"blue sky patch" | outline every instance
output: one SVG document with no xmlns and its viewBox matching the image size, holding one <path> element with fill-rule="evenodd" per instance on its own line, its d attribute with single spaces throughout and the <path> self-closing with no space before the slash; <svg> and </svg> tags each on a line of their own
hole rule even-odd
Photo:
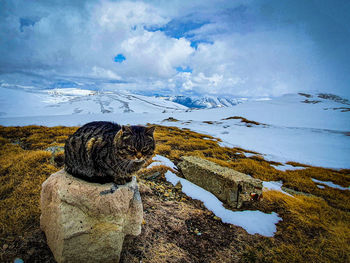
<svg viewBox="0 0 350 263">
<path fill-rule="evenodd" d="M 23 32 L 23 29 L 24 27 L 33 26 L 39 21 L 40 21 L 41 18 L 37 17 L 33 17 L 29 18 L 27 17 L 25 18 L 21 18 L 19 19 L 20 25 L 20 31 Z"/>
<path fill-rule="evenodd" d="M 125 56 L 122 54 L 118 54 L 114 57 L 114 61 L 118 63 L 121 63 L 126 60 Z"/>
<path fill-rule="evenodd" d="M 182 67 L 178 67 L 175 69 L 179 72 L 187 72 L 192 73 L 193 70 L 188 66 L 184 68 Z"/>
<path fill-rule="evenodd" d="M 164 34 L 170 37 L 179 39 L 179 38 L 187 36 L 187 34 L 189 31 L 197 29 L 201 27 L 206 24 L 210 23 L 211 22 L 207 21 L 196 22 L 188 20 L 183 21 L 183 18 L 178 18 L 172 20 L 164 26 L 162 27 L 150 27 L 144 28 L 147 30 L 151 32 L 160 31 L 166 33 Z"/>
<path fill-rule="evenodd" d="M 215 43 L 213 41 L 201 39 L 202 40 L 190 40 L 191 42 L 191 47 L 195 48 L 196 49 L 198 48 L 198 44 L 203 43 L 207 44 L 211 44 L 211 45 Z"/>
</svg>

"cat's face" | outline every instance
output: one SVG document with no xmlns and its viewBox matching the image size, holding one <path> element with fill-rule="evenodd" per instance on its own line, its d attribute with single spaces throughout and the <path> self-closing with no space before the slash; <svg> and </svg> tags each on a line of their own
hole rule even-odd
<svg viewBox="0 0 350 263">
<path fill-rule="evenodd" d="M 122 126 L 122 129 L 117 133 L 116 138 L 116 150 L 118 157 L 126 160 L 130 160 L 136 162 L 140 162 L 144 161 L 148 159 L 153 155 L 155 147 L 155 143 L 153 135 L 155 127 L 134 126 Z"/>
</svg>

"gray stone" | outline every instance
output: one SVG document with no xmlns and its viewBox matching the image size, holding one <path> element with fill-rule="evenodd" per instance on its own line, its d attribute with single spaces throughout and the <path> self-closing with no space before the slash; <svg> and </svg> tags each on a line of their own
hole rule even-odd
<svg viewBox="0 0 350 263">
<path fill-rule="evenodd" d="M 119 260 L 125 235 L 139 235 L 141 232 L 141 225 L 143 218 L 143 208 L 135 176 L 132 181 L 124 185 L 104 184 L 91 183 L 81 180 L 70 175 L 63 170 L 60 171 L 50 176 L 42 185 L 41 200 L 41 212 L 40 223 L 41 229 L 45 232 L 48 244 L 57 262 L 118 262 Z"/>
<path fill-rule="evenodd" d="M 234 208 L 240 208 L 244 204 L 253 200 L 258 200 L 262 194 L 262 181 L 258 179 L 255 179 L 248 175 L 239 172 L 229 168 L 224 167 L 212 162 L 198 157 L 190 156 L 183 156 L 181 161 L 178 165 L 186 179 L 192 182 L 210 192 L 223 202 Z"/>
<path fill-rule="evenodd" d="M 64 151 L 64 147 L 62 146 L 51 146 L 49 147 L 48 147 L 44 150 L 47 151 L 48 151 L 52 153 L 53 155 L 61 151 Z"/>
</svg>

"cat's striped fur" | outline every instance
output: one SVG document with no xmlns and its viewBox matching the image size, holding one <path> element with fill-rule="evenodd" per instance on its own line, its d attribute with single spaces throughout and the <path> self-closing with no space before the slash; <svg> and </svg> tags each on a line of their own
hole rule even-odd
<svg viewBox="0 0 350 263">
<path fill-rule="evenodd" d="M 123 126 L 110 122 L 104 122 L 92 122 L 84 125 L 68 138 L 65 145 L 65 167 L 66 171 L 74 176 L 84 179 L 88 181 L 101 183 L 114 182 L 117 184 L 124 184 L 131 180 L 131 174 L 139 170 L 146 161 L 153 155 L 155 147 L 155 143 L 153 135 L 154 127 L 134 126 Z"/>
</svg>

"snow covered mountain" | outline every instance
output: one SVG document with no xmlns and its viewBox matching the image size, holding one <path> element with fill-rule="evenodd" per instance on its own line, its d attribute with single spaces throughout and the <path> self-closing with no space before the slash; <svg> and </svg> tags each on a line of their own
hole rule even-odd
<svg viewBox="0 0 350 263">
<path fill-rule="evenodd" d="M 34 89 L 29 87 L 9 87 L 3 84 L 0 87 L 0 116 L 7 117 L 24 116 L 57 115 L 111 113 L 129 113 L 133 112 L 140 113 L 154 113 L 166 111 L 179 111 L 186 110 L 187 107 L 164 99 L 120 92 L 108 91 L 97 91 L 74 88 L 57 88 L 45 90 Z"/>
<path fill-rule="evenodd" d="M 246 100 L 247 99 L 241 98 L 217 97 L 211 96 L 205 96 L 201 97 L 195 96 L 196 97 L 186 96 L 167 96 L 169 97 L 165 97 L 165 99 L 170 101 L 175 102 L 190 108 L 200 108 L 198 109 L 207 108 L 228 107 L 234 106 Z"/>
<path fill-rule="evenodd" d="M 155 90 L 151 90 L 140 87 L 134 83 L 126 83 L 122 81 L 108 79 L 83 77 L 61 76 L 48 76 L 24 72 L 18 73 L 3 73 L 0 73 L 0 116 L 21 116 L 46 115 L 69 114 L 133 112 L 152 112 L 178 110 L 212 108 L 231 107 L 248 100 L 245 98 L 235 98 L 227 96 L 211 96 L 189 95 L 169 96 L 169 91 L 160 89 Z M 22 99 L 26 103 L 21 103 Z"/>
</svg>

